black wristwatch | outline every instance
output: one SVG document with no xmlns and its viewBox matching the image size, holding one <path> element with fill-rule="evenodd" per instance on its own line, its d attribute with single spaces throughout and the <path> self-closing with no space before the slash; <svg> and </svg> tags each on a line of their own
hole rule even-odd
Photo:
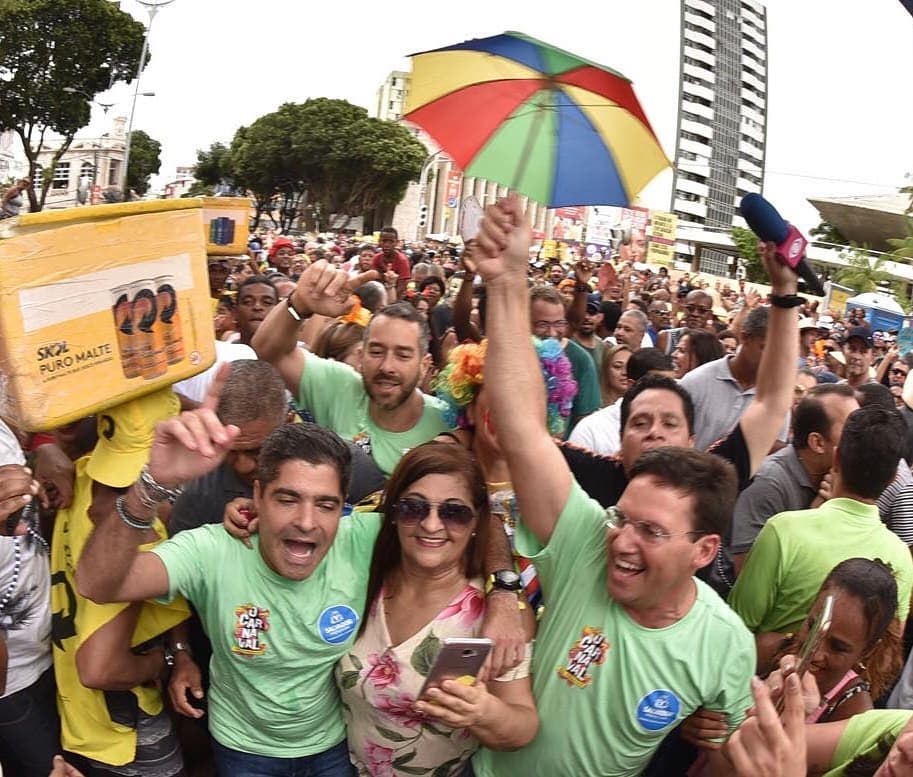
<svg viewBox="0 0 913 777">
<path fill-rule="evenodd" d="M 511 569 L 506 569 L 502 570 L 498 570 L 490 574 L 486 582 L 486 595 L 494 590 L 499 590 L 518 593 L 522 590 L 522 582 L 519 574 Z"/>
</svg>

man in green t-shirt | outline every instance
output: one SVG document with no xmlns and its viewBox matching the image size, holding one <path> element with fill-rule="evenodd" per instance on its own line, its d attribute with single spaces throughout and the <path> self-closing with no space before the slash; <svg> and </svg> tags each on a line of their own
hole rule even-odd
<svg viewBox="0 0 913 777">
<path fill-rule="evenodd" d="M 913 561 L 906 545 L 881 522 L 877 500 L 896 475 L 898 464 L 904 450 L 906 430 L 903 418 L 895 410 L 869 405 L 849 413 L 843 428 L 833 462 L 833 497 L 817 508 L 780 513 L 766 523 L 754 544 L 729 598 L 730 605 L 757 636 L 759 665 L 763 665 L 787 633 L 797 631 L 806 617 L 825 578 L 838 563 L 853 557 L 880 559 L 891 566 L 897 579 L 898 599 L 897 616 L 902 626 L 908 615 L 913 581 Z"/>
<path fill-rule="evenodd" d="M 184 595 L 197 609 L 213 647 L 208 715 L 219 774 L 276 773 L 277 765 L 337 777 L 349 777 L 350 769 L 341 705 L 333 679 L 333 666 L 353 643 L 364 606 L 371 554 L 381 520 L 375 513 L 341 517 L 351 466 L 350 449 L 333 433 L 310 424 L 283 425 L 265 439 L 253 495 L 260 531 L 253 539 L 253 551 L 227 533 L 220 524 L 185 531 L 147 552 L 137 552 L 137 528 L 150 521 L 164 488 L 195 479 L 213 467 L 230 448 L 236 427 L 222 427 L 211 408 L 205 407 L 159 426 L 146 471 L 152 481 L 139 481 L 118 499 L 116 512 L 100 520 L 86 546 L 76 573 L 79 593 L 97 601 L 135 601 Z"/>
<path fill-rule="evenodd" d="M 517 549 L 536 563 L 547 605 L 539 627 L 533 663 L 534 691 L 539 709 L 555 712 L 541 715 L 538 735 L 529 746 L 513 753 L 480 752 L 472 762 L 478 777 L 611 775 L 617 777 L 640 775 L 662 740 L 679 722 L 701 706 L 726 712 L 734 729 L 751 705 L 750 683 L 755 659 L 751 635 L 738 618 L 710 588 L 693 577 L 694 573 L 714 559 L 734 504 L 736 487 L 734 469 L 718 457 L 684 448 L 662 447 L 643 454 L 628 472 L 629 483 L 615 506 L 606 511 L 581 490 L 544 426 L 530 421 L 541 416 L 544 383 L 533 350 L 524 336 L 529 314 L 525 284 L 530 229 L 517 199 L 513 197 L 488 209 L 479 238 L 478 269 L 488 287 L 488 345 L 486 373 L 493 418 L 521 508 L 522 522 L 517 535 Z M 636 420 L 645 435 L 657 436 L 671 420 L 661 399 L 646 397 Z M 726 768 L 717 752 L 708 755 L 712 775 Z"/>
<path fill-rule="evenodd" d="M 314 314 L 335 317 L 345 315 L 352 306 L 351 289 L 375 277 L 375 272 L 366 272 L 351 280 L 347 273 L 322 260 L 308 266 L 292 294 L 273 309 L 257 330 L 252 345 L 260 358 L 274 364 L 301 406 L 309 410 L 317 423 L 354 442 L 371 456 L 388 477 L 403 454 L 413 447 L 431 440 L 447 428 L 442 415 L 445 404 L 417 389 L 431 358 L 428 352 L 429 334 L 427 323 L 413 306 L 406 302 L 395 303 L 379 311 L 366 328 L 360 375 L 346 364 L 321 359 L 299 348 L 297 342 L 301 322 Z"/>
</svg>

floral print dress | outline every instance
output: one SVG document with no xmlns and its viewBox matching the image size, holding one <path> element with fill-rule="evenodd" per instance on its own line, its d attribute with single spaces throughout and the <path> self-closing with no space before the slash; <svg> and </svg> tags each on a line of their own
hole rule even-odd
<svg viewBox="0 0 913 777">
<path fill-rule="evenodd" d="M 393 777 L 419 775 L 430 777 L 449 777 L 461 774 L 465 763 L 478 747 L 478 742 L 464 729 L 452 729 L 413 710 L 413 706 L 439 649 L 439 640 L 450 637 L 476 637 L 480 633 L 485 607 L 482 582 L 480 578 L 470 582 L 457 597 L 428 624 L 399 645 L 393 646 L 387 629 L 383 605 L 384 591 L 370 609 L 364 632 L 355 642 L 351 652 L 339 661 L 336 668 L 336 679 L 343 702 L 350 756 L 361 777 Z"/>
</svg>

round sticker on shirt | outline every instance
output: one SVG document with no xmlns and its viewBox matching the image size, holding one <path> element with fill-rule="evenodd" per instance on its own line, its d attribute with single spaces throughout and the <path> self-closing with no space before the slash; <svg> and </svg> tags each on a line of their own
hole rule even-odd
<svg viewBox="0 0 913 777">
<path fill-rule="evenodd" d="M 677 719 L 680 708 L 680 701 L 670 690 L 658 689 L 649 693 L 642 698 L 637 707 L 636 716 L 638 721 L 643 728 L 650 731 L 658 731 L 674 723 Z"/>
<path fill-rule="evenodd" d="M 321 638 L 329 644 L 340 644 L 345 642 L 356 630 L 358 623 L 358 615 L 350 606 L 340 604 L 328 607 L 321 614 L 318 621 L 318 626 Z"/>
</svg>

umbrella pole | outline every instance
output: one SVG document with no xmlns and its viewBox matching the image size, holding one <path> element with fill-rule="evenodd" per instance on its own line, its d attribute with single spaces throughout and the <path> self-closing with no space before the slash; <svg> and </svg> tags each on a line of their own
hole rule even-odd
<svg viewBox="0 0 913 777">
<path fill-rule="evenodd" d="M 532 126 L 526 140 L 513 181 L 513 185 L 510 188 L 517 191 L 522 180 L 530 157 L 539 133 L 545 113 L 544 97 L 540 97 L 536 102 L 537 112 Z"/>
</svg>

